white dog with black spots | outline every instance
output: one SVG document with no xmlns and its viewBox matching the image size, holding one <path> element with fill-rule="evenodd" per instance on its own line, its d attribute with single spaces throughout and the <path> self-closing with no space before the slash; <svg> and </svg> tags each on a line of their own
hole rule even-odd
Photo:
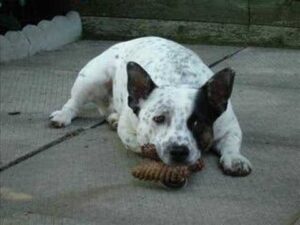
<svg viewBox="0 0 300 225">
<path fill-rule="evenodd" d="M 84 104 L 92 102 L 96 104 L 100 113 L 105 116 L 109 124 L 117 130 L 119 136 L 125 147 L 137 153 L 142 145 L 150 143 L 155 145 L 159 156 L 163 162 L 170 165 L 175 164 L 192 164 L 201 157 L 201 152 L 208 149 L 212 149 L 220 154 L 220 163 L 226 175 L 245 176 L 251 172 L 251 163 L 240 152 L 242 133 L 237 119 L 232 108 L 230 100 L 234 78 L 234 71 L 228 68 L 222 70 L 215 74 L 210 70 L 194 52 L 172 41 L 157 37 L 144 37 L 114 45 L 98 56 L 93 59 L 80 71 L 71 91 L 71 97 L 61 110 L 53 112 L 50 117 L 53 127 L 63 127 L 69 125 L 78 114 Z"/>
</svg>

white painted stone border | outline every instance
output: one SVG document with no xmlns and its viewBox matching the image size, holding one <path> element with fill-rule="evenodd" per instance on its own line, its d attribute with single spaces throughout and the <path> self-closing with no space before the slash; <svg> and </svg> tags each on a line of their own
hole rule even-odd
<svg viewBox="0 0 300 225">
<path fill-rule="evenodd" d="M 18 59 L 33 55 L 38 52 L 45 50 L 53 50 L 58 48 L 61 46 L 79 39 L 81 37 L 82 29 L 82 25 L 79 13 L 74 11 L 71 11 L 65 15 L 67 16 L 55 16 L 51 21 L 45 20 L 40 21 L 37 25 L 28 25 L 24 27 L 21 31 L 9 31 L 4 35 L 0 35 L 0 63 L 9 61 L 14 59 Z"/>
</svg>

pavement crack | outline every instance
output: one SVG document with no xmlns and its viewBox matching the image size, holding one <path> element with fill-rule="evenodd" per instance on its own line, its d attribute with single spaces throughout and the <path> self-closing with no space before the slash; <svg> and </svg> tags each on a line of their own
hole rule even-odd
<svg viewBox="0 0 300 225">
<path fill-rule="evenodd" d="M 92 125 L 86 129 L 93 129 L 98 127 L 104 124 L 105 122 L 106 124 L 106 120 L 104 118 L 103 120 L 93 125 Z"/>
<path fill-rule="evenodd" d="M 248 47 L 244 47 L 240 49 L 239 49 L 236 51 L 228 55 L 227 55 L 220 59 L 210 64 L 209 63 L 209 68 L 215 67 L 215 66 L 228 59 L 231 58 L 240 52 L 247 48 Z"/>
<path fill-rule="evenodd" d="M 72 131 L 68 132 L 64 135 L 40 147 L 30 152 L 15 159 L 0 167 L 0 172 L 2 172 L 22 162 L 31 158 L 36 155 L 45 151 L 65 141 L 75 137 L 87 130 L 96 128 L 104 124 L 106 122 L 104 119 L 99 122 L 88 127 L 82 128 L 82 127 Z"/>
</svg>

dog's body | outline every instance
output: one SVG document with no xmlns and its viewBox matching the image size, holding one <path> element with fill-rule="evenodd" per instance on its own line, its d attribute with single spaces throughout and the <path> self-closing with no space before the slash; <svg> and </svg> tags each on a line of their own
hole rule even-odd
<svg viewBox="0 0 300 225">
<path fill-rule="evenodd" d="M 106 116 L 109 123 L 116 128 L 122 141 L 127 148 L 134 151 L 139 151 L 141 145 L 149 143 L 155 144 L 160 157 L 166 164 L 179 163 L 192 164 L 201 156 L 201 151 L 213 145 L 221 156 L 220 162 L 225 172 L 232 175 L 245 175 L 251 172 L 251 164 L 239 151 L 242 138 L 242 134 L 229 99 L 233 81 L 233 71 L 227 68 L 215 75 L 194 52 L 176 43 L 168 40 L 156 37 L 145 37 L 117 44 L 113 46 L 89 62 L 79 73 L 71 92 L 71 97 L 61 110 L 53 112 L 51 116 L 52 124 L 58 127 L 68 126 L 84 104 L 93 101 L 98 107 L 101 114 Z"/>
</svg>

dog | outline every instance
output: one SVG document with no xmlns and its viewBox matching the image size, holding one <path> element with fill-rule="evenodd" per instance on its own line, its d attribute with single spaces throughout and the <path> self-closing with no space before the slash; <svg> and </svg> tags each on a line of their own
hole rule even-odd
<svg viewBox="0 0 300 225">
<path fill-rule="evenodd" d="M 220 164 L 225 174 L 235 176 L 244 176 L 250 173 L 252 167 L 250 161 L 240 153 L 242 134 L 239 124 L 232 107 L 230 100 L 235 73 L 232 69 L 226 68 L 214 74 L 194 52 L 175 42 L 158 37 L 142 37 L 114 45 L 90 61 L 80 71 L 71 91 L 71 97 L 60 110 L 53 112 L 50 116 L 52 126 L 59 128 L 69 125 L 85 104 L 91 102 L 95 103 L 101 115 L 104 115 L 107 121 L 117 132 L 124 146 L 132 151 L 139 152 L 142 145 L 150 143 L 155 145 L 160 159 L 168 165 L 181 164 L 193 164 L 201 157 L 201 153 L 208 149 L 212 149 L 220 155 Z"/>
</svg>

